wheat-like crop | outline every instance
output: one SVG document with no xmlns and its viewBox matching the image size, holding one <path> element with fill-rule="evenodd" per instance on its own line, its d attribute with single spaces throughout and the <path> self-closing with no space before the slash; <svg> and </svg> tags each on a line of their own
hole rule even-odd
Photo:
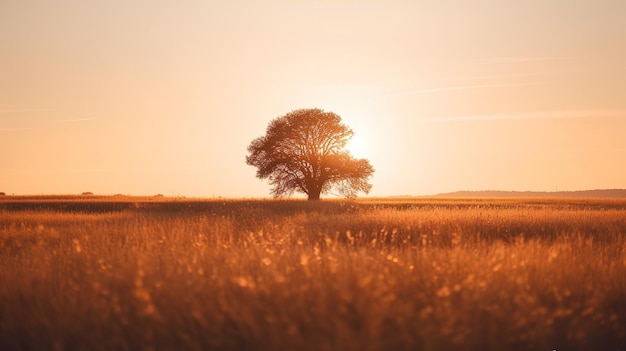
<svg viewBox="0 0 626 351">
<path fill-rule="evenodd" d="M 0 350 L 64 349 L 315 350 L 592 350 L 622 350 L 626 344 L 626 201 L 616 200 L 537 200 L 449 199 L 329 201 L 314 203 L 291 201 L 109 199 L 83 200 L 65 199 L 12 199 L 0 201 Z"/>
</svg>

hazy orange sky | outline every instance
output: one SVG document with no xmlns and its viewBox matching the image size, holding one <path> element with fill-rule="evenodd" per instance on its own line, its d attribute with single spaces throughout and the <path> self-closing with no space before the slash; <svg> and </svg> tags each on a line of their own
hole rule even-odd
<svg viewBox="0 0 626 351">
<path fill-rule="evenodd" d="M 295 109 L 317 107 L 337 113 L 355 130 L 361 145 L 358 155 L 369 159 L 376 170 L 371 196 L 432 194 L 458 190 L 570 190 L 626 187 L 626 0 L 424 1 L 58 1 L 2 0 L 0 10 L 0 191 L 18 194 L 81 193 L 244 197 L 269 197 L 269 184 L 256 178 L 254 168 L 245 164 L 246 148 L 253 139 L 264 134 L 268 121 Z"/>
</svg>

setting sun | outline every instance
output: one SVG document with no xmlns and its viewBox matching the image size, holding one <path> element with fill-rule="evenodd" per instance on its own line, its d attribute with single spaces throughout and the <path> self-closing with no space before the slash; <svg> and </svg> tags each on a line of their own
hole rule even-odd
<svg viewBox="0 0 626 351">
<path fill-rule="evenodd" d="M 355 133 L 351 140 L 347 143 L 346 148 L 352 155 L 358 158 L 366 158 L 367 156 L 367 150 L 365 141 L 360 137 L 360 135 Z"/>
</svg>

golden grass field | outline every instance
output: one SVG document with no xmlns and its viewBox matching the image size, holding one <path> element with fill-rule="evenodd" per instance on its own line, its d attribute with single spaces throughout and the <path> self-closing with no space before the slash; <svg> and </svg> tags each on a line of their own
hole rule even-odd
<svg viewBox="0 0 626 351">
<path fill-rule="evenodd" d="M 352 201 L 205 200 L 120 197 L 5 197 L 0 198 L 0 350 L 489 350 L 626 350 L 626 200 L 560 199 L 364 199 Z"/>
</svg>

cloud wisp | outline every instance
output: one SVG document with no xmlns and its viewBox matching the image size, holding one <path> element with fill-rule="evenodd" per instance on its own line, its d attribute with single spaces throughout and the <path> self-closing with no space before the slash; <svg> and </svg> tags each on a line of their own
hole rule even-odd
<svg viewBox="0 0 626 351">
<path fill-rule="evenodd" d="M 432 122 L 444 122 L 467 121 L 485 121 L 535 119 L 561 119 L 584 118 L 611 118 L 626 117 L 626 109 L 605 110 L 601 109 L 595 110 L 571 110 L 549 111 L 542 111 L 523 113 L 500 114 L 486 115 L 444 116 L 446 117 L 433 117 L 422 119 L 423 121 Z"/>
<path fill-rule="evenodd" d="M 0 107 L 0 114 L 19 113 L 45 112 L 50 111 L 52 111 L 49 109 L 45 109 L 25 108 L 16 108 Z"/>
<path fill-rule="evenodd" d="M 28 129 L 26 128 L 0 128 L 0 132 L 9 132 L 22 131 Z"/>
<path fill-rule="evenodd" d="M 479 64 L 489 65 L 496 64 L 510 64 L 527 63 L 547 61 L 559 61 L 570 60 L 574 59 L 573 57 L 561 56 L 529 56 L 527 57 L 522 56 L 518 57 L 495 57 L 484 61 Z"/>
<path fill-rule="evenodd" d="M 55 120 L 50 122 L 65 123 L 77 123 L 91 121 L 100 119 L 100 117 L 88 117 L 86 118 L 72 118 Z M 0 127 L 0 132 L 14 132 L 28 130 L 33 128 L 17 127 Z M 45 125 L 42 125 L 41 122 L 34 126 L 34 128 L 34 129 L 38 129 L 45 128 Z M 6 111 L 8 110 L 3 110 Z"/>
<path fill-rule="evenodd" d="M 82 122 L 87 121 L 96 120 L 100 118 L 96 117 L 89 117 L 87 118 L 83 118 L 67 119 L 57 120 L 57 122 L 66 123 Z"/>
<path fill-rule="evenodd" d="M 468 90 L 486 89 L 505 88 L 514 88 L 530 86 L 539 84 L 537 83 L 525 83 L 511 84 L 513 83 L 505 84 L 501 83 L 499 84 L 483 84 L 467 85 L 453 86 L 433 88 L 429 88 L 412 90 L 390 94 L 390 96 L 407 96 L 420 94 L 424 94 L 446 92 Z"/>
</svg>

